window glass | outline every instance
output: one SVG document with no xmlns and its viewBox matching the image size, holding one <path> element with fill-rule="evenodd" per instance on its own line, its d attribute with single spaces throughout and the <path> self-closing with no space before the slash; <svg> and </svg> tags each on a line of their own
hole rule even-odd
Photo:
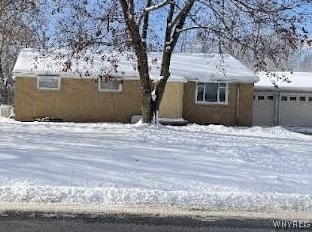
<svg viewBox="0 0 312 232">
<path fill-rule="evenodd" d="M 219 101 L 221 102 L 225 102 L 226 100 L 226 89 L 224 88 L 220 88 L 219 91 Z"/>
<path fill-rule="evenodd" d="M 106 81 L 100 80 L 100 90 L 109 91 L 120 91 L 121 89 L 120 82 L 114 81 Z"/>
<path fill-rule="evenodd" d="M 263 96 L 258 96 L 258 100 L 264 100 L 266 98 Z"/>
<path fill-rule="evenodd" d="M 60 77 L 58 76 L 38 76 L 37 83 L 37 88 L 40 89 L 59 89 L 60 87 Z"/>
<path fill-rule="evenodd" d="M 201 103 L 204 99 L 203 95 L 204 97 L 204 87 L 198 87 L 197 97 L 197 101 L 201 101 Z"/>
<path fill-rule="evenodd" d="M 268 97 L 267 95 L 267 100 L 271 100 L 270 101 L 274 100 L 274 96 L 270 95 Z"/>
<path fill-rule="evenodd" d="M 218 84 L 216 83 L 205 83 L 205 101 L 208 102 L 217 102 L 218 86 Z"/>
<path fill-rule="evenodd" d="M 296 101 L 297 98 L 294 96 L 290 96 L 290 101 Z"/>
<path fill-rule="evenodd" d="M 307 100 L 312 101 L 312 97 L 308 97 L 310 98 Z"/>
<path fill-rule="evenodd" d="M 288 97 L 286 96 L 281 96 L 281 101 L 287 101 L 288 99 Z"/>
</svg>

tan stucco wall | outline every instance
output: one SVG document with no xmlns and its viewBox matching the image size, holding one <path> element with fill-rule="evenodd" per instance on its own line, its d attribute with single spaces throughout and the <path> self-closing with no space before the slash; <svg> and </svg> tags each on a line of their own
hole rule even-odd
<svg viewBox="0 0 312 232">
<path fill-rule="evenodd" d="M 130 122 L 131 116 L 141 114 L 141 94 L 138 80 L 124 80 L 122 88 L 122 92 L 104 92 L 98 91 L 98 85 L 97 81 L 88 79 L 83 79 L 61 78 L 61 90 L 37 90 L 37 79 L 29 77 L 16 77 L 15 116 L 16 120 L 23 121 L 32 121 L 36 118 L 47 117 L 58 118 L 64 121 L 83 122 Z M 228 105 L 211 105 L 195 104 L 196 82 L 189 82 L 187 83 L 168 83 L 164 95 L 160 110 L 160 117 L 177 118 L 182 117 L 192 123 L 207 124 L 242 125 L 250 126 L 252 122 L 253 90 L 253 84 L 239 84 L 240 90 L 240 105 L 237 107 L 237 88 L 238 84 L 229 84 L 229 100 Z M 237 118 L 237 109 L 239 108 L 239 118 Z"/>
<path fill-rule="evenodd" d="M 248 83 L 233 83 L 229 84 L 228 105 L 201 104 L 197 104 L 195 101 L 196 86 L 196 82 L 187 82 L 184 87 L 184 97 L 183 114 L 183 118 L 187 120 L 192 123 L 205 124 L 215 124 L 232 125 L 236 125 L 251 126 L 252 122 L 252 114 L 253 92 L 253 84 Z M 238 84 L 240 89 L 239 106 L 237 108 L 237 90 Z M 239 108 L 239 114 L 237 113 Z"/>
<path fill-rule="evenodd" d="M 98 85 L 97 81 L 88 79 L 83 79 L 61 78 L 61 90 L 37 90 L 37 79 L 28 77 L 27 78 L 19 77 L 16 80 L 16 104 L 15 108 L 16 120 L 23 121 L 31 121 L 38 117 L 50 117 L 62 119 L 63 121 L 84 122 L 130 122 L 131 116 L 141 114 L 141 107 L 139 82 L 135 80 L 124 80 L 122 88 L 122 92 L 104 92 L 98 91 Z"/>
<path fill-rule="evenodd" d="M 184 83 L 174 82 L 168 82 L 166 86 L 162 101 L 160 107 L 159 117 L 170 118 L 180 118 L 182 117 L 183 105 L 183 101 Z"/>
</svg>

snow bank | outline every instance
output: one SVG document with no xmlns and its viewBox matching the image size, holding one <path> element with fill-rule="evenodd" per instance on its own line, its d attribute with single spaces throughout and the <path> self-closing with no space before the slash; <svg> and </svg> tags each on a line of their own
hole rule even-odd
<svg viewBox="0 0 312 232">
<path fill-rule="evenodd" d="M 173 191 L 151 190 L 136 188 L 124 188 L 80 187 L 56 186 L 35 186 L 24 184 L 0 187 L 0 202 L 31 203 L 58 203 L 67 204 L 74 203 L 104 205 L 130 205 L 138 204 L 170 206 L 179 206 L 192 208 L 192 207 L 204 209 L 217 210 L 275 210 L 289 210 L 312 211 L 312 207 L 311 203 L 312 199 L 311 195 L 274 193 L 265 193 L 247 192 L 242 190 L 229 188 L 219 189 L 209 188 L 198 191 Z"/>
<path fill-rule="evenodd" d="M 86 124 L 64 123 L 21 123 L 6 119 L 0 119 L 0 140 L 0 202 L 61 203 L 110 204 L 150 204 L 169 205 L 215 209 L 272 210 L 312 210 L 312 137 L 292 132 L 281 127 L 265 128 L 258 127 L 248 128 L 237 128 L 213 125 L 207 126 L 194 125 L 182 127 L 149 126 L 142 124 L 133 125 L 97 123 Z"/>
</svg>

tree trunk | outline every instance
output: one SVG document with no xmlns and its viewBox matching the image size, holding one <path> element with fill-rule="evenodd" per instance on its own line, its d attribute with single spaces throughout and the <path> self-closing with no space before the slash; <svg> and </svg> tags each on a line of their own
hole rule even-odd
<svg viewBox="0 0 312 232">
<path fill-rule="evenodd" d="M 142 97 L 142 119 L 143 123 L 151 123 L 153 118 L 153 108 L 151 90 L 151 85 L 149 75 L 149 71 L 147 53 L 147 48 L 146 41 L 142 39 L 140 33 L 140 29 L 135 20 L 134 6 L 133 1 L 119 0 L 121 6 L 123 11 L 124 19 L 125 17 L 125 22 L 129 31 L 132 47 L 134 48 L 137 59 L 137 65 L 140 78 L 140 85 Z"/>
<path fill-rule="evenodd" d="M 140 25 L 137 24 L 135 17 L 135 13 L 133 0 L 118 0 L 122 8 L 124 18 L 130 35 L 132 47 L 134 48 L 137 59 L 140 79 L 140 84 L 142 95 L 142 118 L 144 123 L 158 123 L 158 113 L 160 105 L 165 89 L 167 81 L 170 75 L 169 69 L 172 53 L 180 35 L 180 32 L 184 25 L 186 18 L 190 11 L 195 1 L 196 0 L 188 0 L 179 14 L 178 14 L 174 20 L 175 4 L 171 2 L 168 13 L 164 48 L 161 67 L 161 76 L 163 77 L 158 83 L 157 81 L 152 97 L 152 89 L 150 80 L 147 53 L 147 46 L 146 41 L 148 25 L 148 16 L 149 12 L 145 12 L 143 30 L 142 37 L 140 33 Z M 152 1 L 147 1 L 147 8 L 152 4 Z"/>
<path fill-rule="evenodd" d="M 141 105 L 142 103 L 142 119 L 143 123 L 151 123 L 153 118 L 153 113 L 152 100 L 150 88 L 146 88 L 142 86 L 150 85 L 150 83 L 146 83 L 146 78 L 140 78 L 140 82 L 142 98 Z"/>
<path fill-rule="evenodd" d="M 146 51 L 144 48 L 144 44 L 139 43 L 140 45 L 135 47 L 135 51 L 138 61 L 138 70 L 140 78 L 140 84 L 142 99 L 142 119 L 143 123 L 151 123 L 153 118 L 152 100 L 151 89 L 151 84 L 149 76 L 148 60 Z M 139 38 L 138 40 L 141 42 Z"/>
<path fill-rule="evenodd" d="M 174 17 L 175 4 L 170 4 L 170 8 L 168 12 L 167 19 L 167 23 L 165 35 L 164 48 L 162 56 L 161 71 L 161 75 L 162 77 L 160 81 L 156 83 L 155 92 L 156 96 L 155 103 L 155 112 L 159 111 L 161 101 L 164 93 L 168 78 L 170 77 L 170 66 L 172 54 L 174 50 L 178 40 L 180 36 L 180 32 L 185 24 L 185 21 L 189 13 L 195 2 L 195 0 L 187 0 L 183 8 L 180 12 L 176 17 L 176 20 L 172 17 Z M 172 23 L 176 21 L 175 24 Z M 175 27 L 172 26 L 175 25 Z"/>
<path fill-rule="evenodd" d="M 7 99 L 8 95 L 7 91 L 7 87 L 3 72 L 1 56 L 0 57 L 0 98 L 1 98 L 0 100 L 1 104 L 7 104 Z"/>
</svg>

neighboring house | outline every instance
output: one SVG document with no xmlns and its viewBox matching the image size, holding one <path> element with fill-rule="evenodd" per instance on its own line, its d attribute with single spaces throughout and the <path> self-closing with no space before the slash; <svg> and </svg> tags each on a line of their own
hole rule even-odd
<svg viewBox="0 0 312 232">
<path fill-rule="evenodd" d="M 16 85 L 15 118 L 20 121 L 31 121 L 37 118 L 47 117 L 59 119 L 63 121 L 86 122 L 130 122 L 132 116 L 141 114 L 141 97 L 138 74 L 135 63 L 124 56 L 113 55 L 114 61 L 107 62 L 102 60 L 110 59 L 111 53 L 104 56 L 88 58 L 91 64 L 83 64 L 79 61 L 67 61 L 63 56 L 43 55 L 30 49 L 25 49 L 20 54 L 15 65 L 14 70 Z M 183 118 L 191 123 L 208 124 L 241 125 L 249 126 L 252 124 L 253 84 L 258 81 L 258 77 L 251 71 L 230 55 L 175 53 L 172 58 L 170 73 L 171 73 L 160 108 L 160 117 L 175 119 Z M 152 64 L 150 74 L 153 80 L 159 78 L 159 66 L 161 54 L 157 53 L 150 53 L 149 58 Z M 97 77 L 108 71 L 111 67 L 118 81 L 107 81 Z"/>
<path fill-rule="evenodd" d="M 253 115 L 254 125 L 269 126 L 279 125 L 286 126 L 312 126 L 312 73 L 304 72 L 285 73 L 279 72 L 269 74 L 263 73 L 259 73 L 260 81 L 255 84 Z"/>
</svg>

